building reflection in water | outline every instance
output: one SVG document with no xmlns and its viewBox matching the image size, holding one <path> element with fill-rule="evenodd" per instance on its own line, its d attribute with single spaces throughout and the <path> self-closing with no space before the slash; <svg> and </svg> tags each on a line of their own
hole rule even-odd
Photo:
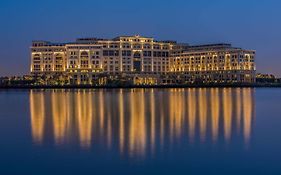
<svg viewBox="0 0 281 175">
<path fill-rule="evenodd" d="M 30 97 L 30 101 L 31 123 L 32 137 L 34 142 L 40 144 L 42 143 L 43 139 L 44 132 L 45 118 L 45 108 L 44 97 L 44 93 L 35 93 L 32 91 L 31 90 Z"/>
<path fill-rule="evenodd" d="M 31 130 L 33 140 L 35 144 L 43 144 L 50 140 L 46 138 L 52 138 L 55 145 L 60 146 L 78 143 L 82 149 L 89 149 L 97 145 L 103 145 L 107 149 L 115 149 L 119 150 L 120 154 L 135 157 L 144 156 L 149 153 L 153 154 L 157 149 L 181 143 L 188 139 L 191 145 L 199 141 L 200 144 L 206 144 L 210 141 L 214 145 L 221 139 L 229 145 L 234 137 L 242 138 L 243 143 L 248 146 L 250 142 L 252 127 L 255 113 L 254 94 L 254 89 L 230 89 L 232 88 L 218 89 L 214 88 L 212 89 L 146 89 L 116 90 L 31 90 L 30 94 Z"/>
</svg>

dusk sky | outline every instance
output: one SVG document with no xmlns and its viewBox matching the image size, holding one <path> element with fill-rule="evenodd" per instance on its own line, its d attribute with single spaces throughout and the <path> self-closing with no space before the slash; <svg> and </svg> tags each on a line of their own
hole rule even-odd
<svg viewBox="0 0 281 175">
<path fill-rule="evenodd" d="M 47 40 L 55 42 L 61 42 L 72 41 L 80 37 L 88 37 L 111 38 L 121 35 L 133 35 L 137 34 L 145 36 L 151 36 L 158 40 L 174 40 L 191 44 L 205 44 L 222 42 L 234 44 L 232 46 L 242 47 L 246 49 L 253 49 L 257 51 L 257 72 L 268 73 L 273 73 L 281 77 L 281 71 L 280 67 L 281 61 L 281 1 L 277 0 L 96 0 L 50 0 L 46 1 L 32 0 L 0 0 L 0 19 L 1 23 L 0 34 L 0 46 L 1 50 L 0 55 L 1 62 L 0 67 L 0 76 L 7 75 L 19 75 L 29 73 L 30 54 L 29 50 L 32 40 Z"/>
</svg>

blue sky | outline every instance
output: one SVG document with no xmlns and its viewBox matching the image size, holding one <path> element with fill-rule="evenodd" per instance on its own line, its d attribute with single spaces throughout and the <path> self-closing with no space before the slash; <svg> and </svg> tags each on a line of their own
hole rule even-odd
<svg viewBox="0 0 281 175">
<path fill-rule="evenodd" d="M 29 69 L 29 49 L 32 40 L 48 40 L 56 42 L 71 41 L 79 37 L 99 37 L 112 38 L 118 35 L 131 35 L 138 34 L 146 36 L 151 36 L 157 39 L 166 39 L 175 40 L 192 44 L 200 44 L 222 42 L 230 43 L 236 46 L 248 49 L 255 49 L 257 52 L 257 66 L 258 72 L 269 73 L 274 73 L 281 76 L 281 69 L 279 68 L 281 63 L 281 33 L 281 24 L 280 20 L 281 14 L 281 1 L 275 0 L 159 0 L 82 0 L 78 1 L 70 0 L 50 0 L 46 1 L 32 0 L 0 0 L 0 46 L 1 50 L 0 55 L 0 76 L 5 75 L 21 74 L 28 73 Z"/>
</svg>

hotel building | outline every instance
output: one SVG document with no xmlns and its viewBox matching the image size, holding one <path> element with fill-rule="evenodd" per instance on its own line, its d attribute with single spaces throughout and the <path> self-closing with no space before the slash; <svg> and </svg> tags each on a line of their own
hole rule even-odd
<svg viewBox="0 0 281 175">
<path fill-rule="evenodd" d="M 130 81 L 136 84 L 184 84 L 200 82 L 201 83 L 230 83 L 234 82 L 241 83 L 250 83 L 255 82 L 255 51 L 235 48 L 228 44 L 203 45 L 197 46 L 190 46 L 187 44 L 181 44 L 174 41 L 157 41 L 152 38 L 146 37 L 137 36 L 122 36 L 112 39 L 85 38 L 77 39 L 76 42 L 64 43 L 54 43 L 43 41 L 33 41 L 31 49 L 31 73 L 34 75 L 63 75 L 68 79 L 70 84 L 104 84 L 110 80 L 121 80 Z"/>
</svg>

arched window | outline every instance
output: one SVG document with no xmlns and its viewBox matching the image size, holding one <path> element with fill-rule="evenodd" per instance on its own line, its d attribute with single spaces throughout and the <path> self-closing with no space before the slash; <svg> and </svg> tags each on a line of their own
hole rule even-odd
<svg viewBox="0 0 281 175">
<path fill-rule="evenodd" d="M 58 53 L 58 54 L 55 55 L 55 59 L 58 60 L 62 60 L 63 59 L 62 55 Z"/>
<path fill-rule="evenodd" d="M 82 52 L 81 53 L 81 58 L 88 58 L 88 52 L 84 51 Z"/>
<path fill-rule="evenodd" d="M 141 56 L 140 52 L 135 52 L 134 54 L 134 58 L 141 58 Z"/>
<path fill-rule="evenodd" d="M 36 61 L 40 61 L 41 60 L 40 55 L 41 54 L 36 54 L 33 56 L 33 60 Z"/>
</svg>

